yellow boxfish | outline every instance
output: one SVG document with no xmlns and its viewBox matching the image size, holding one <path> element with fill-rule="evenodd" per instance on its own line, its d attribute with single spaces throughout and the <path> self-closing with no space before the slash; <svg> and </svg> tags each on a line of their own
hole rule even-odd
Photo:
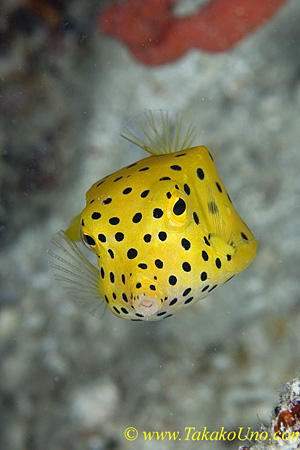
<svg viewBox="0 0 300 450">
<path fill-rule="evenodd" d="M 80 214 L 74 218 L 66 232 L 60 231 L 54 237 L 48 251 L 51 267 L 55 276 L 78 302 L 86 306 L 93 315 L 97 312 L 101 304 L 105 303 L 116 316 L 136 321 L 141 320 L 151 321 L 166 318 L 203 298 L 248 266 L 255 257 L 258 244 L 253 235 L 236 211 L 217 172 L 212 156 L 205 146 L 192 146 L 194 127 L 184 128 L 179 116 L 172 122 L 168 113 L 161 111 L 157 114 L 148 111 L 135 121 L 135 128 L 125 128 L 122 136 L 147 151 L 151 156 L 136 162 L 94 183 L 86 195 L 86 206 Z M 80 240 L 97 255 L 98 269 L 87 259 L 75 242 Z"/>
</svg>

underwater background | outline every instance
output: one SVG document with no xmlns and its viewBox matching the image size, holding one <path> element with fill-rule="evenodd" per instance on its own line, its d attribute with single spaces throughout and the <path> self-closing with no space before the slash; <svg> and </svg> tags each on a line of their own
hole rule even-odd
<svg viewBox="0 0 300 450">
<path fill-rule="evenodd" d="M 2 0 L 0 7 L 0 289 L 0 448 L 14 450 L 109 449 L 234 449 L 251 443 L 243 441 L 194 441 L 186 438 L 187 428 L 236 431 L 243 427 L 258 430 L 261 423 L 268 424 L 284 383 L 298 376 L 300 356 L 300 57 L 300 6 L 298 0 L 287 0 L 271 18 L 231 48 L 216 53 L 194 47 L 170 61 L 151 64 L 138 60 L 124 43 L 105 35 L 98 16 L 114 2 L 85 0 L 62 1 Z M 46 252 L 51 238 L 58 230 L 67 228 L 70 219 L 85 206 L 85 193 L 95 181 L 147 155 L 120 137 L 120 131 L 129 119 L 145 110 L 160 108 L 179 112 L 197 128 L 197 145 L 206 145 L 213 155 L 217 169 L 236 208 L 259 242 L 258 254 L 251 266 L 207 298 L 165 321 L 136 323 L 116 318 L 108 309 L 99 321 L 72 301 L 54 279 L 48 265 Z M 182 0 L 177 6 L 177 17 L 194 14 L 207 2 Z M 179 431 L 183 440 L 145 440 L 143 432 Z M 124 431 L 133 426 L 139 434 L 136 440 L 125 439 Z"/>
</svg>

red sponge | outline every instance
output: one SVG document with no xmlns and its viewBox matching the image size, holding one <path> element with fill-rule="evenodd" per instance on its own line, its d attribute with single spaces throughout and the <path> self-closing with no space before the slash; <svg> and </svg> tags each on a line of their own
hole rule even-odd
<svg viewBox="0 0 300 450">
<path fill-rule="evenodd" d="M 203 50 L 214 52 L 221 52 L 231 48 L 249 34 L 269 20 L 287 0 L 212 0 L 197 13 L 186 17 L 178 18 L 173 15 L 173 7 L 177 0 L 125 0 L 122 2 L 113 4 L 99 14 L 99 26 L 102 32 L 118 39 L 127 45 L 135 58 L 147 65 L 161 65 L 175 60 L 192 48 L 199 48 Z"/>
</svg>

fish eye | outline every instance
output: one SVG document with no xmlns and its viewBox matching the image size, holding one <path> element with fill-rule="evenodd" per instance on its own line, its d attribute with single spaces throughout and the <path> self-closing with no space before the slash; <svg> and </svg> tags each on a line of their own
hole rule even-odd
<svg viewBox="0 0 300 450">
<path fill-rule="evenodd" d="M 185 192 L 178 188 L 169 191 L 167 197 L 168 198 L 166 207 L 167 215 L 169 223 L 172 227 L 179 227 L 186 226 L 190 219 L 191 211 L 189 199 Z"/>
<path fill-rule="evenodd" d="M 185 201 L 181 198 L 179 198 L 176 202 L 173 207 L 173 212 L 176 216 L 180 216 L 181 215 L 185 212 L 186 208 L 186 204 Z"/>
<path fill-rule="evenodd" d="M 95 241 L 94 240 L 91 236 L 84 234 L 83 237 L 84 241 L 89 245 L 91 246 L 95 245 Z"/>
<path fill-rule="evenodd" d="M 94 247 L 96 244 L 95 240 L 88 234 L 84 233 L 81 227 L 80 232 L 80 234 L 82 242 L 87 249 L 94 252 L 95 250 L 92 248 L 90 247 Z"/>
</svg>

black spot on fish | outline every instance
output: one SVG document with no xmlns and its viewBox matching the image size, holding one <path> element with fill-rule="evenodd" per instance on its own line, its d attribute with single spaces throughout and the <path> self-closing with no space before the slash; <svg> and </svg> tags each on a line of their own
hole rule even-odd
<svg viewBox="0 0 300 450">
<path fill-rule="evenodd" d="M 190 187 L 186 184 L 184 184 L 184 190 L 187 195 L 190 195 Z"/>
<path fill-rule="evenodd" d="M 170 306 L 174 305 L 177 301 L 177 298 L 175 298 L 171 300 L 169 304 L 169 306 Z"/>
<path fill-rule="evenodd" d="M 127 255 L 128 259 L 134 259 L 137 255 L 138 253 L 136 249 L 135 248 L 131 248 L 127 251 Z"/>
<path fill-rule="evenodd" d="M 171 168 L 171 169 L 175 171 L 180 171 L 183 169 L 178 165 L 173 165 L 169 167 Z"/>
<path fill-rule="evenodd" d="M 181 240 L 181 244 L 182 246 L 185 250 L 189 250 L 191 246 L 191 245 L 190 241 L 184 238 Z"/>
<path fill-rule="evenodd" d="M 197 224 L 195 225 L 199 225 L 199 218 L 196 212 L 193 212 L 193 214 L 194 222 Z"/>
<path fill-rule="evenodd" d="M 203 168 L 197 168 L 197 175 L 200 180 L 203 180 L 204 178 L 204 173 L 202 169 Z"/>
<path fill-rule="evenodd" d="M 155 261 L 155 265 L 157 268 L 162 269 L 163 267 L 163 263 L 160 259 L 156 259 Z"/>
<path fill-rule="evenodd" d="M 134 163 L 124 168 L 126 168 L 127 169 L 135 166 L 136 164 L 137 166 L 137 162 Z"/>
<path fill-rule="evenodd" d="M 123 190 L 123 194 L 125 195 L 129 194 L 132 190 L 132 188 L 130 187 L 128 187 Z"/>
<path fill-rule="evenodd" d="M 155 208 L 153 211 L 153 217 L 156 218 L 161 218 L 163 215 L 163 210 L 159 208 Z"/>
<path fill-rule="evenodd" d="M 207 278 L 207 273 L 206 272 L 202 272 L 200 276 L 201 281 L 205 281 Z"/>
<path fill-rule="evenodd" d="M 116 225 L 119 224 L 120 220 L 118 217 L 113 217 L 109 219 L 109 223 L 112 225 Z"/>
<path fill-rule="evenodd" d="M 218 285 L 217 284 L 213 286 L 212 285 L 212 289 L 211 287 L 208 292 L 210 293 L 211 291 L 215 289 Z"/>
<path fill-rule="evenodd" d="M 132 221 L 134 223 L 138 223 L 140 222 L 142 218 L 142 214 L 139 212 L 137 213 L 133 216 Z"/>
<path fill-rule="evenodd" d="M 222 261 L 218 258 L 216 258 L 215 263 L 217 268 L 220 269 L 222 265 L 221 262 Z"/>
<path fill-rule="evenodd" d="M 219 183 L 217 182 L 216 181 L 216 186 L 219 192 L 222 193 L 222 189 Z"/>
<path fill-rule="evenodd" d="M 203 250 L 202 253 L 202 257 L 204 261 L 208 261 L 209 258 L 207 252 Z"/>
<path fill-rule="evenodd" d="M 184 262 L 182 265 L 182 269 L 186 272 L 190 272 L 191 270 L 191 266 L 188 262 Z"/>
<path fill-rule="evenodd" d="M 169 278 L 169 284 L 173 286 L 176 285 L 177 281 L 177 277 L 173 275 L 172 274 Z"/>
<path fill-rule="evenodd" d="M 165 241 L 167 239 L 167 235 L 164 231 L 160 231 L 158 234 L 158 238 L 162 241 Z"/>
<path fill-rule="evenodd" d="M 94 212 L 91 217 L 92 217 L 93 220 L 96 220 L 100 219 L 101 215 L 99 212 Z"/>
<path fill-rule="evenodd" d="M 186 296 L 191 292 L 191 288 L 187 288 L 183 293 L 182 296 Z"/>
<path fill-rule="evenodd" d="M 141 193 L 141 197 L 144 198 L 148 195 L 150 191 L 148 190 L 146 190 Z"/>
<path fill-rule="evenodd" d="M 207 246 L 210 246 L 210 242 L 208 240 L 206 236 L 204 236 L 204 241 Z"/>
</svg>

